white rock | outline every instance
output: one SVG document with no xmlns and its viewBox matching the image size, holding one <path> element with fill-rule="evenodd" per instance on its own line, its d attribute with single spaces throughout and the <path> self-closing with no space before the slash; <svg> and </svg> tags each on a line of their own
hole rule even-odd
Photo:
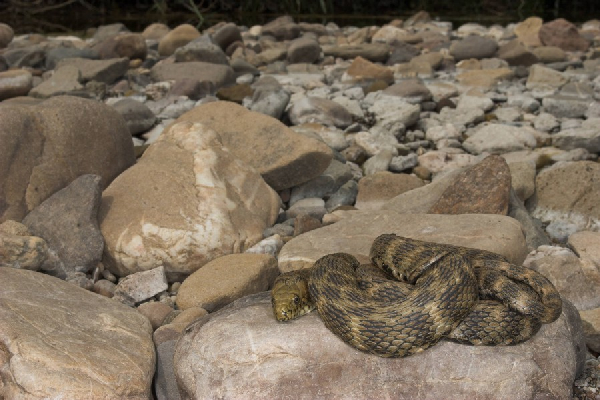
<svg viewBox="0 0 600 400">
<path fill-rule="evenodd" d="M 528 129 L 506 125 L 492 124 L 483 127 L 470 137 L 463 142 L 463 147 L 473 154 L 479 154 L 486 152 L 497 154 L 514 151 L 536 148 L 536 138 Z"/>
<path fill-rule="evenodd" d="M 136 303 L 146 300 L 164 291 L 168 288 L 167 280 L 164 267 L 160 266 L 151 270 L 134 273 L 120 280 L 115 289 L 113 299 L 132 306 Z"/>
</svg>

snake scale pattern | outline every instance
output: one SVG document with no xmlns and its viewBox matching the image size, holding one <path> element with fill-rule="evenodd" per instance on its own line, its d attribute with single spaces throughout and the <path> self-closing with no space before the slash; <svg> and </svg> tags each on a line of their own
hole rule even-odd
<svg viewBox="0 0 600 400">
<path fill-rule="evenodd" d="M 289 321 L 316 309 L 325 326 L 344 341 L 357 349 L 383 357 L 403 357 L 420 352 L 434 345 L 443 338 L 470 345 L 513 345 L 529 339 L 538 331 L 542 323 L 554 322 L 561 314 L 562 304 L 560 296 L 552 284 L 536 271 L 509 263 L 503 256 L 487 251 L 421 241 L 385 233 L 374 240 L 370 254 L 372 265 L 361 265 L 352 255 L 344 253 L 329 254 L 317 260 L 313 267 L 280 275 L 275 282 L 272 291 L 273 310 L 278 321 Z"/>
</svg>

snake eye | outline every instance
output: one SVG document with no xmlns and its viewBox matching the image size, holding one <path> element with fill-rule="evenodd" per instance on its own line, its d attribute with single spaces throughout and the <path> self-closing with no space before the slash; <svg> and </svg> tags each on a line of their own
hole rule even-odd
<svg viewBox="0 0 600 400">
<path fill-rule="evenodd" d="M 300 300 L 298 296 L 296 295 L 295 294 L 293 300 L 294 304 L 298 304 Z"/>
</svg>

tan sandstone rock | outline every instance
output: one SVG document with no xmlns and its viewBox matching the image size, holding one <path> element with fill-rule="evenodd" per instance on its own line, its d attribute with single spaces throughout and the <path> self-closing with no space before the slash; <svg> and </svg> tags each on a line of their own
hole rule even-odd
<svg viewBox="0 0 600 400">
<path fill-rule="evenodd" d="M 199 31 L 194 27 L 188 24 L 182 24 L 167 33 L 160 39 L 158 49 L 160 56 L 168 56 L 173 54 L 177 48 L 181 47 L 200 36 Z"/>
<path fill-rule="evenodd" d="M 175 122 L 189 121 L 201 123 L 217 132 L 222 143 L 239 159 L 258 170 L 268 184 L 275 190 L 281 190 L 295 186 L 308 181 L 320 175 L 328 166 L 332 158 L 331 149 L 325 144 L 318 140 L 310 138 L 295 132 L 277 120 L 263 114 L 249 111 L 244 107 L 230 102 L 220 101 L 205 104 L 197 107 L 180 116 Z M 173 125 L 165 129 L 166 134 Z"/>
<path fill-rule="evenodd" d="M 231 254 L 213 260 L 184 280 L 178 292 L 176 303 L 179 309 L 185 310 L 194 307 L 200 307 L 210 312 L 214 311 L 244 296 L 267 290 L 272 284 L 279 272 L 277 268 L 277 261 L 273 256 L 265 254 Z"/>
<path fill-rule="evenodd" d="M 262 239 L 262 231 L 275 222 L 279 208 L 279 198 L 254 169 L 239 160 L 223 146 L 217 133 L 201 124 L 183 122 L 174 125 L 147 149 L 137 164 L 122 174 L 104 191 L 99 214 L 100 227 L 106 241 L 104 262 L 111 272 L 121 276 L 158 267 L 164 265 L 169 280 L 187 276 L 211 260 L 226 254 L 242 252 Z"/>
<path fill-rule="evenodd" d="M 111 107 L 99 102 L 76 97 L 58 96 L 31 106 L 16 104 L 0 104 L 0 186 L 4 189 L 0 194 L 0 222 L 8 219 L 21 220 L 30 211 L 57 191 L 65 187 L 79 176 L 85 174 L 96 174 L 102 178 L 100 184 L 103 189 L 119 174 L 135 162 L 131 135 L 123 118 Z"/>
<path fill-rule="evenodd" d="M 600 231 L 600 204 L 598 200 L 600 193 L 600 164 L 590 161 L 576 161 L 572 162 L 559 162 L 539 172 L 536 178 L 536 193 L 531 200 L 532 216 L 539 218 L 542 222 L 549 223 L 547 230 L 550 234 L 558 239 L 563 240 L 571 233 L 585 230 Z"/>
<path fill-rule="evenodd" d="M 539 31 L 543 24 L 543 20 L 538 17 L 530 17 L 515 26 L 514 31 L 520 42 L 529 47 L 537 47 L 542 45 L 542 44 L 538 35 Z"/>
<path fill-rule="evenodd" d="M 28 234 L 23 235 L 6 232 L 0 230 L 0 267 L 7 267 L 18 268 L 36 271 L 42 267 L 48 256 L 48 247 L 47 243 L 44 239 Z M 7 221 L 0 225 L 0 227 L 5 224 L 11 221 Z"/>
<path fill-rule="evenodd" d="M 7 399 L 136 399 L 147 399 L 151 397 L 151 385 L 155 367 L 155 352 L 152 340 L 152 329 L 146 318 L 133 309 L 50 276 L 30 271 L 7 268 L 0 268 L 0 362 L 0 398 Z"/>
<path fill-rule="evenodd" d="M 279 268 L 283 272 L 309 267 L 319 258 L 330 253 L 345 252 L 364 257 L 368 257 L 371 244 L 376 237 L 384 233 L 392 233 L 416 239 L 483 249 L 504 255 L 513 263 L 520 264 L 528 252 L 520 223 L 509 217 L 498 215 L 476 214 L 447 215 L 439 214 L 404 214 L 394 210 L 373 211 L 356 212 L 336 223 L 304 234 L 287 242 L 279 253 Z"/>
<path fill-rule="evenodd" d="M 560 293 L 562 298 L 568 300 L 579 310 L 588 310 L 600 307 L 600 273 L 594 264 L 583 258 L 580 259 L 574 252 L 569 249 L 561 247 L 544 245 L 529 254 L 523 265 L 541 272 L 545 276 L 553 283 Z"/>
<path fill-rule="evenodd" d="M 497 69 L 475 70 L 471 70 L 461 73 L 456 77 L 459 83 L 462 85 L 470 87 L 472 86 L 484 89 L 492 89 L 496 84 L 502 80 L 512 78 L 514 74 L 509 68 L 499 68 Z"/>
<path fill-rule="evenodd" d="M 273 316 L 269 292 L 241 299 L 225 309 L 207 316 L 188 329 L 175 348 L 174 368 L 183 398 L 320 398 L 343 399 L 349 398 L 487 399 L 509 399 L 522 400 L 536 398 L 570 399 L 574 379 L 583 368 L 585 349 L 579 317 L 572 305 L 565 303 L 562 316 L 555 322 L 544 326 L 531 340 L 516 346 L 481 347 L 442 342 L 423 352 L 406 358 L 388 359 L 363 353 L 349 346 L 328 330 L 315 312 L 288 323 L 278 323 Z"/>
<path fill-rule="evenodd" d="M 362 210 L 371 210 L 380 208 L 385 202 L 398 195 L 419 187 L 423 187 L 424 183 L 420 178 L 407 174 L 394 174 L 387 171 L 383 171 L 363 178 L 359 181 L 355 207 Z"/>
</svg>

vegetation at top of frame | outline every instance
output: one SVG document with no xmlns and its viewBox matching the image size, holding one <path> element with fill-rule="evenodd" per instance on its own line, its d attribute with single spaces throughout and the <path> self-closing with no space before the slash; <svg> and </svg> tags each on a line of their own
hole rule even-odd
<svg viewBox="0 0 600 400">
<path fill-rule="evenodd" d="M 172 16 L 183 15 L 184 21 L 195 25 L 199 28 L 215 19 L 206 18 L 211 15 L 226 16 L 228 20 L 244 24 L 251 19 L 247 15 L 279 15 L 286 14 L 295 15 L 333 17 L 342 15 L 351 16 L 383 16 L 408 15 L 421 10 L 429 11 L 432 15 L 448 19 L 459 17 L 475 20 L 481 17 L 518 20 L 535 14 L 545 19 L 561 17 L 574 21 L 583 21 L 600 17 L 600 1 L 596 0 L 464 0 L 460 1 L 452 0 L 379 0 L 374 8 L 372 0 L 247 0 L 241 1 L 227 0 L 139 0 L 132 2 L 120 2 L 116 0 L 2 0 L 0 4 L 0 17 L 6 22 L 16 21 L 20 23 L 30 20 L 32 27 L 39 23 L 48 28 L 52 28 L 52 21 L 62 21 L 71 24 L 78 20 L 82 23 L 94 24 L 107 23 L 132 18 L 142 19 L 150 16 L 157 22 L 182 22 Z M 55 24 L 57 29 L 61 25 Z"/>
</svg>

